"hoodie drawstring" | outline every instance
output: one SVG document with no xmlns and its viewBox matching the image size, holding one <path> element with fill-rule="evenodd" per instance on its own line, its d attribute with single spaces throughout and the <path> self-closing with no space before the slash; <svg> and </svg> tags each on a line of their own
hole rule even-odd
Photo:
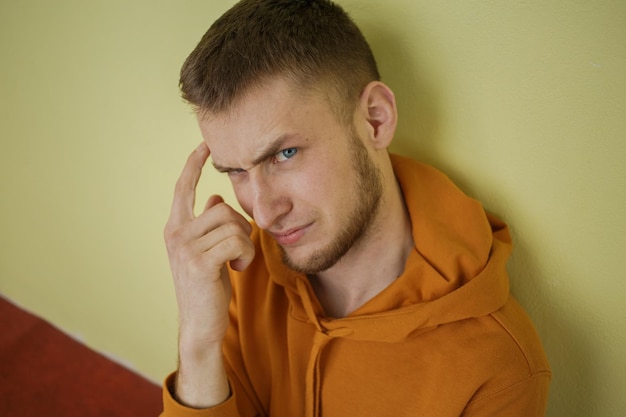
<svg viewBox="0 0 626 417">
<path fill-rule="evenodd" d="M 305 417 L 318 417 L 320 414 L 320 392 L 321 388 L 320 377 L 320 359 L 321 351 L 331 339 L 323 332 L 323 329 L 312 307 L 312 304 L 306 284 L 303 280 L 297 280 L 297 288 L 300 295 L 303 300 L 303 306 L 308 317 L 316 328 L 313 343 L 308 362 L 305 379 Z"/>
<path fill-rule="evenodd" d="M 306 373 L 306 389 L 307 391 L 305 395 L 305 417 L 318 417 L 320 414 L 321 398 L 321 386 L 320 363 L 321 350 L 327 345 L 331 338 L 324 333 L 316 332 L 314 338 Z"/>
</svg>

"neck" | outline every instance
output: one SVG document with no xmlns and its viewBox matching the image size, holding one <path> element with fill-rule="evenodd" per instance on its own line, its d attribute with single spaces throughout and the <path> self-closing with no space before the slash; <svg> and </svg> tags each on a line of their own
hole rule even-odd
<svg viewBox="0 0 626 417">
<path fill-rule="evenodd" d="M 355 311 L 390 285 L 403 271 L 408 257 L 414 245 L 410 219 L 401 191 L 394 177 L 392 186 L 388 188 L 390 192 L 386 196 L 376 219 L 371 225 L 365 238 L 352 248 L 339 262 L 329 269 L 310 277 L 311 284 L 327 316 L 338 318 L 344 317 Z"/>
</svg>

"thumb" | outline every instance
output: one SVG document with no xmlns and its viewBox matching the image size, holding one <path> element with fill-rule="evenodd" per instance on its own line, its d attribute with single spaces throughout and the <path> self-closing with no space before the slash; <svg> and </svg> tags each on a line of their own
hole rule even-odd
<svg viewBox="0 0 626 417">
<path fill-rule="evenodd" d="M 230 266 L 233 270 L 238 271 L 244 271 L 251 264 L 255 257 L 255 250 L 253 246 L 243 253 L 240 257 L 234 260 L 230 261 Z"/>
</svg>

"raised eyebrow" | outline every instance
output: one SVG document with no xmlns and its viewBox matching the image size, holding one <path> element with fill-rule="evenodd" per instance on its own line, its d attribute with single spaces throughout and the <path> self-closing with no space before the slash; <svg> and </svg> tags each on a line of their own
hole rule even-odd
<svg viewBox="0 0 626 417">
<path fill-rule="evenodd" d="M 280 135 L 275 141 L 270 144 L 257 155 L 254 159 L 251 164 L 251 168 L 256 166 L 272 157 L 282 150 L 285 142 L 287 141 L 288 137 L 287 135 Z"/>
<path fill-rule="evenodd" d="M 247 171 L 272 157 L 282 150 L 285 142 L 293 135 L 285 134 L 280 136 L 259 153 L 253 160 L 249 168 L 239 168 L 229 167 L 223 166 L 212 161 L 212 164 L 216 170 L 222 173 L 229 173 Z"/>
</svg>

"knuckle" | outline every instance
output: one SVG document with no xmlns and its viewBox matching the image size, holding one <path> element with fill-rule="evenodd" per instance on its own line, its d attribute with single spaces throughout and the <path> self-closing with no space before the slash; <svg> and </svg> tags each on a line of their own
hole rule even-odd
<svg viewBox="0 0 626 417">
<path fill-rule="evenodd" d="M 206 269 L 205 261 L 204 257 L 202 253 L 197 253 L 195 254 L 188 254 L 186 262 L 190 270 L 197 273 Z"/>
<path fill-rule="evenodd" d="M 177 256 L 181 262 L 188 264 L 194 264 L 199 254 L 195 253 L 191 244 L 187 243 L 188 244 L 183 244 L 179 247 L 177 251 L 176 250 Z"/>
<path fill-rule="evenodd" d="M 171 239 L 173 236 L 175 232 L 175 228 L 168 222 L 165 226 L 163 230 L 163 234 L 164 238 L 166 241 Z"/>
<path fill-rule="evenodd" d="M 164 230 L 164 239 L 168 248 L 171 248 L 180 246 L 182 241 L 182 234 L 180 229 L 169 226 L 166 226 Z"/>
<path fill-rule="evenodd" d="M 228 247 L 234 254 L 239 255 L 246 249 L 244 249 L 247 245 L 246 238 L 240 234 L 236 234 L 228 238 L 225 243 L 229 246 Z"/>
<path fill-rule="evenodd" d="M 211 207 L 208 211 L 210 211 L 214 216 L 225 219 L 229 217 L 230 216 L 230 212 L 229 207 L 226 203 L 222 202 L 219 202 Z"/>
<path fill-rule="evenodd" d="M 231 220 L 231 221 L 228 222 L 222 225 L 223 233 L 227 236 L 232 236 L 238 234 L 241 230 L 240 226 L 235 222 Z"/>
<path fill-rule="evenodd" d="M 225 202 L 220 202 L 215 205 L 212 209 L 214 209 L 217 215 L 226 220 L 231 221 L 236 218 L 237 214 L 237 213 L 230 205 Z"/>
</svg>

